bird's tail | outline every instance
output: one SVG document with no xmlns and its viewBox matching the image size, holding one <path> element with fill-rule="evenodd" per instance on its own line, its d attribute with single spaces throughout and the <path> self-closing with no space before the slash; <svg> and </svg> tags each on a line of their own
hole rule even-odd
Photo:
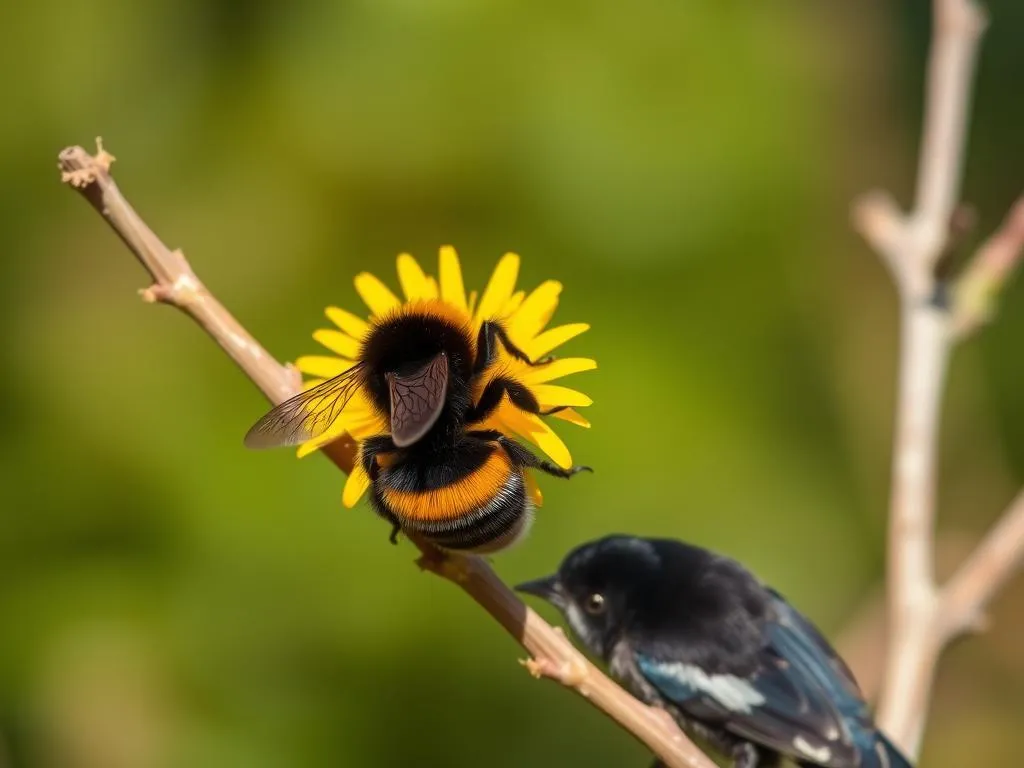
<svg viewBox="0 0 1024 768">
<path fill-rule="evenodd" d="M 875 741 L 872 752 L 866 756 L 862 763 L 862 768 L 913 768 L 912 764 L 902 753 L 899 749 L 895 746 L 881 733 L 876 733 Z"/>
</svg>

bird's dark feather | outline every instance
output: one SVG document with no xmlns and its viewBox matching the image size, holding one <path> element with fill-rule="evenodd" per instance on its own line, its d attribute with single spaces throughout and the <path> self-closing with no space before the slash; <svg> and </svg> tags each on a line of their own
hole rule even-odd
<svg viewBox="0 0 1024 768">
<path fill-rule="evenodd" d="M 689 653 L 653 656 L 636 653 L 636 666 L 647 682 L 687 718 L 720 725 L 734 735 L 771 748 L 797 759 L 828 768 L 866 768 L 875 755 L 879 739 L 859 690 L 848 669 L 818 632 L 776 593 L 769 593 L 770 614 L 762 626 L 762 645 L 753 651 L 757 671 L 749 675 L 749 663 L 745 660 L 735 672 L 720 668 L 713 674 L 686 660 L 680 660 L 672 656 L 694 657 Z M 900 757 L 888 749 L 889 766 L 910 766 Z"/>
<path fill-rule="evenodd" d="M 611 671 L 647 703 L 666 708 L 683 726 L 743 766 L 774 764 L 777 755 L 788 756 L 802 766 L 824 768 L 912 768 L 878 730 L 852 674 L 820 632 L 785 600 L 737 562 L 684 542 L 614 535 L 578 547 L 565 558 L 557 577 L 546 580 L 554 585 L 553 596 L 579 637 L 610 665 Z M 601 596 L 600 611 L 589 610 L 594 596 Z"/>
</svg>

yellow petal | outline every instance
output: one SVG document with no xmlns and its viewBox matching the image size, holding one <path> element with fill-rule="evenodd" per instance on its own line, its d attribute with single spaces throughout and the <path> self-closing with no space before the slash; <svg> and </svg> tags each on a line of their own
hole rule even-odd
<svg viewBox="0 0 1024 768">
<path fill-rule="evenodd" d="M 354 282 L 356 290 L 375 316 L 381 316 L 400 305 L 400 301 L 385 284 L 372 274 L 364 272 L 356 276 Z"/>
<path fill-rule="evenodd" d="M 355 394 L 346 407 L 344 414 L 346 421 L 346 431 L 357 440 L 361 441 L 386 432 L 388 426 L 373 407 L 365 393 L 361 391 Z"/>
<path fill-rule="evenodd" d="M 317 451 L 326 445 L 339 439 L 345 435 L 346 431 L 346 424 L 343 415 L 324 433 L 316 437 L 301 444 L 297 450 L 297 458 L 303 458 Z"/>
<path fill-rule="evenodd" d="M 302 444 L 298 449 L 297 456 L 301 458 L 344 436 L 346 433 L 358 440 L 383 433 L 385 429 L 379 418 L 372 409 L 362 392 L 356 392 L 346 405 L 343 411 L 324 433 Z M 304 384 L 304 389 L 322 382 L 322 379 L 314 379 Z"/>
<path fill-rule="evenodd" d="M 540 404 L 547 407 L 554 406 L 566 406 L 585 407 L 593 404 L 593 400 L 585 394 L 569 388 L 555 385 L 541 384 L 530 388 Z"/>
<path fill-rule="evenodd" d="M 538 384 L 550 381 L 576 373 L 596 369 L 597 365 L 595 360 L 584 358 L 560 358 L 539 366 L 524 366 L 519 373 L 524 382 L 531 384 Z"/>
<path fill-rule="evenodd" d="M 299 445 L 296 451 L 296 457 L 300 459 L 305 457 L 317 451 L 325 445 L 340 437 L 341 435 L 329 437 L 325 435 L 315 439 L 306 442 Z"/>
<path fill-rule="evenodd" d="M 378 417 L 374 414 L 367 414 L 365 418 L 357 419 L 353 419 L 349 424 L 347 431 L 357 440 L 362 441 L 374 436 L 377 436 L 386 431 L 387 425 Z"/>
<path fill-rule="evenodd" d="M 356 504 L 366 491 L 370 484 L 370 479 L 360 464 L 356 464 L 352 471 L 349 475 L 344 488 L 342 497 L 343 505 L 347 508 L 352 508 Z"/>
<path fill-rule="evenodd" d="M 512 297 L 520 266 L 520 257 L 513 253 L 507 253 L 498 262 L 483 294 L 476 312 L 475 320 L 479 322 L 499 316 L 502 310 Z"/>
<path fill-rule="evenodd" d="M 588 330 L 590 326 L 584 323 L 575 323 L 555 327 L 541 333 L 530 341 L 524 344 L 523 349 L 532 359 L 538 359 L 575 337 Z"/>
<path fill-rule="evenodd" d="M 524 300 L 522 304 L 510 319 L 508 330 L 514 341 L 519 340 L 520 345 L 525 344 L 536 336 L 544 327 L 550 319 L 558 305 L 558 298 L 562 289 L 561 283 L 550 280 L 544 282 L 528 296 Z"/>
<path fill-rule="evenodd" d="M 397 270 L 400 284 L 408 301 L 412 301 L 436 298 L 436 293 L 431 293 L 428 278 L 413 256 L 403 253 L 397 257 Z"/>
<path fill-rule="evenodd" d="M 478 297 L 478 292 L 475 290 L 470 291 L 468 299 L 468 311 L 470 315 L 473 315 L 476 304 Z"/>
<path fill-rule="evenodd" d="M 527 494 L 529 498 L 533 503 L 535 507 L 539 507 L 543 505 L 543 494 L 535 478 L 532 473 L 527 472 L 525 476 Z"/>
<path fill-rule="evenodd" d="M 437 281 L 434 277 L 428 276 L 427 280 L 428 284 L 428 288 L 430 293 L 429 296 L 430 299 L 437 299 L 439 296 L 439 289 Z"/>
<path fill-rule="evenodd" d="M 354 359 L 358 357 L 360 347 L 360 343 L 343 332 L 339 331 L 323 329 L 319 329 L 313 333 L 314 340 L 321 344 L 342 357 L 350 359 Z"/>
<path fill-rule="evenodd" d="M 574 410 L 570 408 L 552 414 L 553 417 L 561 419 L 584 428 L 591 428 L 591 423 L 583 417 Z"/>
<path fill-rule="evenodd" d="M 347 311 L 336 307 L 329 307 L 324 311 L 328 318 L 343 331 L 357 340 L 361 340 L 370 330 L 370 326 L 366 321 Z"/>
<path fill-rule="evenodd" d="M 572 464 L 571 456 L 565 444 L 551 428 L 537 416 L 523 412 L 513 406 L 503 403 L 500 412 L 500 419 L 515 432 L 536 445 L 558 465 L 564 468 L 569 468 Z"/>
<path fill-rule="evenodd" d="M 302 356 L 295 361 L 295 365 L 302 373 L 322 379 L 332 378 L 349 369 L 355 363 L 337 357 L 315 356 Z"/>
<path fill-rule="evenodd" d="M 443 300 L 463 310 L 467 310 L 467 305 L 461 269 L 457 253 L 452 246 L 442 246 L 439 253 L 439 273 L 441 296 Z"/>
<path fill-rule="evenodd" d="M 368 391 L 364 389 L 358 389 L 352 396 L 344 412 L 352 416 L 361 418 L 372 416 L 375 412 L 370 400 Z"/>
<path fill-rule="evenodd" d="M 478 426 L 474 424 L 474 428 L 483 431 L 499 431 L 511 437 L 513 436 L 511 428 L 506 425 L 500 418 L 499 413 L 502 406 L 499 404 L 499 409 Z"/>
<path fill-rule="evenodd" d="M 501 309 L 501 315 L 506 317 L 514 313 L 521 305 L 525 297 L 525 291 L 516 291 L 510 298 Z"/>
</svg>

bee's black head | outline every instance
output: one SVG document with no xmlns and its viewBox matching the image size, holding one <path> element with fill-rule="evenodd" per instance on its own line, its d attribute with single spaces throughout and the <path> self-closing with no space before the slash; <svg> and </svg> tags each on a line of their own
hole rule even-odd
<svg viewBox="0 0 1024 768">
<path fill-rule="evenodd" d="M 366 385 L 372 404 L 380 415 L 391 422 L 394 440 L 402 447 L 416 443 L 432 432 L 449 433 L 459 429 L 470 403 L 469 383 L 473 358 L 473 340 L 467 329 L 452 319 L 423 307 L 423 312 L 414 307 L 374 325 L 363 344 L 359 358 L 366 367 Z M 409 407 L 394 407 L 398 401 L 404 401 Z M 403 393 L 411 399 L 403 400 Z"/>
</svg>

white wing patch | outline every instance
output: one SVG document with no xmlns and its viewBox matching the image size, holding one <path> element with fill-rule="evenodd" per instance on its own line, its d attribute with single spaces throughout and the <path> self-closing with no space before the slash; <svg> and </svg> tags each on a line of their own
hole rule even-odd
<svg viewBox="0 0 1024 768">
<path fill-rule="evenodd" d="M 880 741 L 875 744 L 875 751 L 880 760 L 879 765 L 883 768 L 890 768 L 891 762 L 888 752 L 882 743 Z"/>
<path fill-rule="evenodd" d="M 734 675 L 724 674 L 708 674 L 696 666 L 675 662 L 663 662 L 658 665 L 661 671 L 682 683 L 707 694 L 729 710 L 742 713 L 750 713 L 754 707 L 765 703 L 766 698 L 747 681 Z"/>
<path fill-rule="evenodd" d="M 827 763 L 831 757 L 831 751 L 827 746 L 815 747 L 801 736 L 796 736 L 793 741 L 793 745 L 798 752 L 806 756 L 819 763 Z"/>
<path fill-rule="evenodd" d="M 588 619 L 576 604 L 575 600 L 569 599 L 565 607 L 565 616 L 572 630 L 583 642 L 590 649 L 601 656 L 604 652 L 602 640 L 598 633 L 594 631 Z"/>
</svg>

